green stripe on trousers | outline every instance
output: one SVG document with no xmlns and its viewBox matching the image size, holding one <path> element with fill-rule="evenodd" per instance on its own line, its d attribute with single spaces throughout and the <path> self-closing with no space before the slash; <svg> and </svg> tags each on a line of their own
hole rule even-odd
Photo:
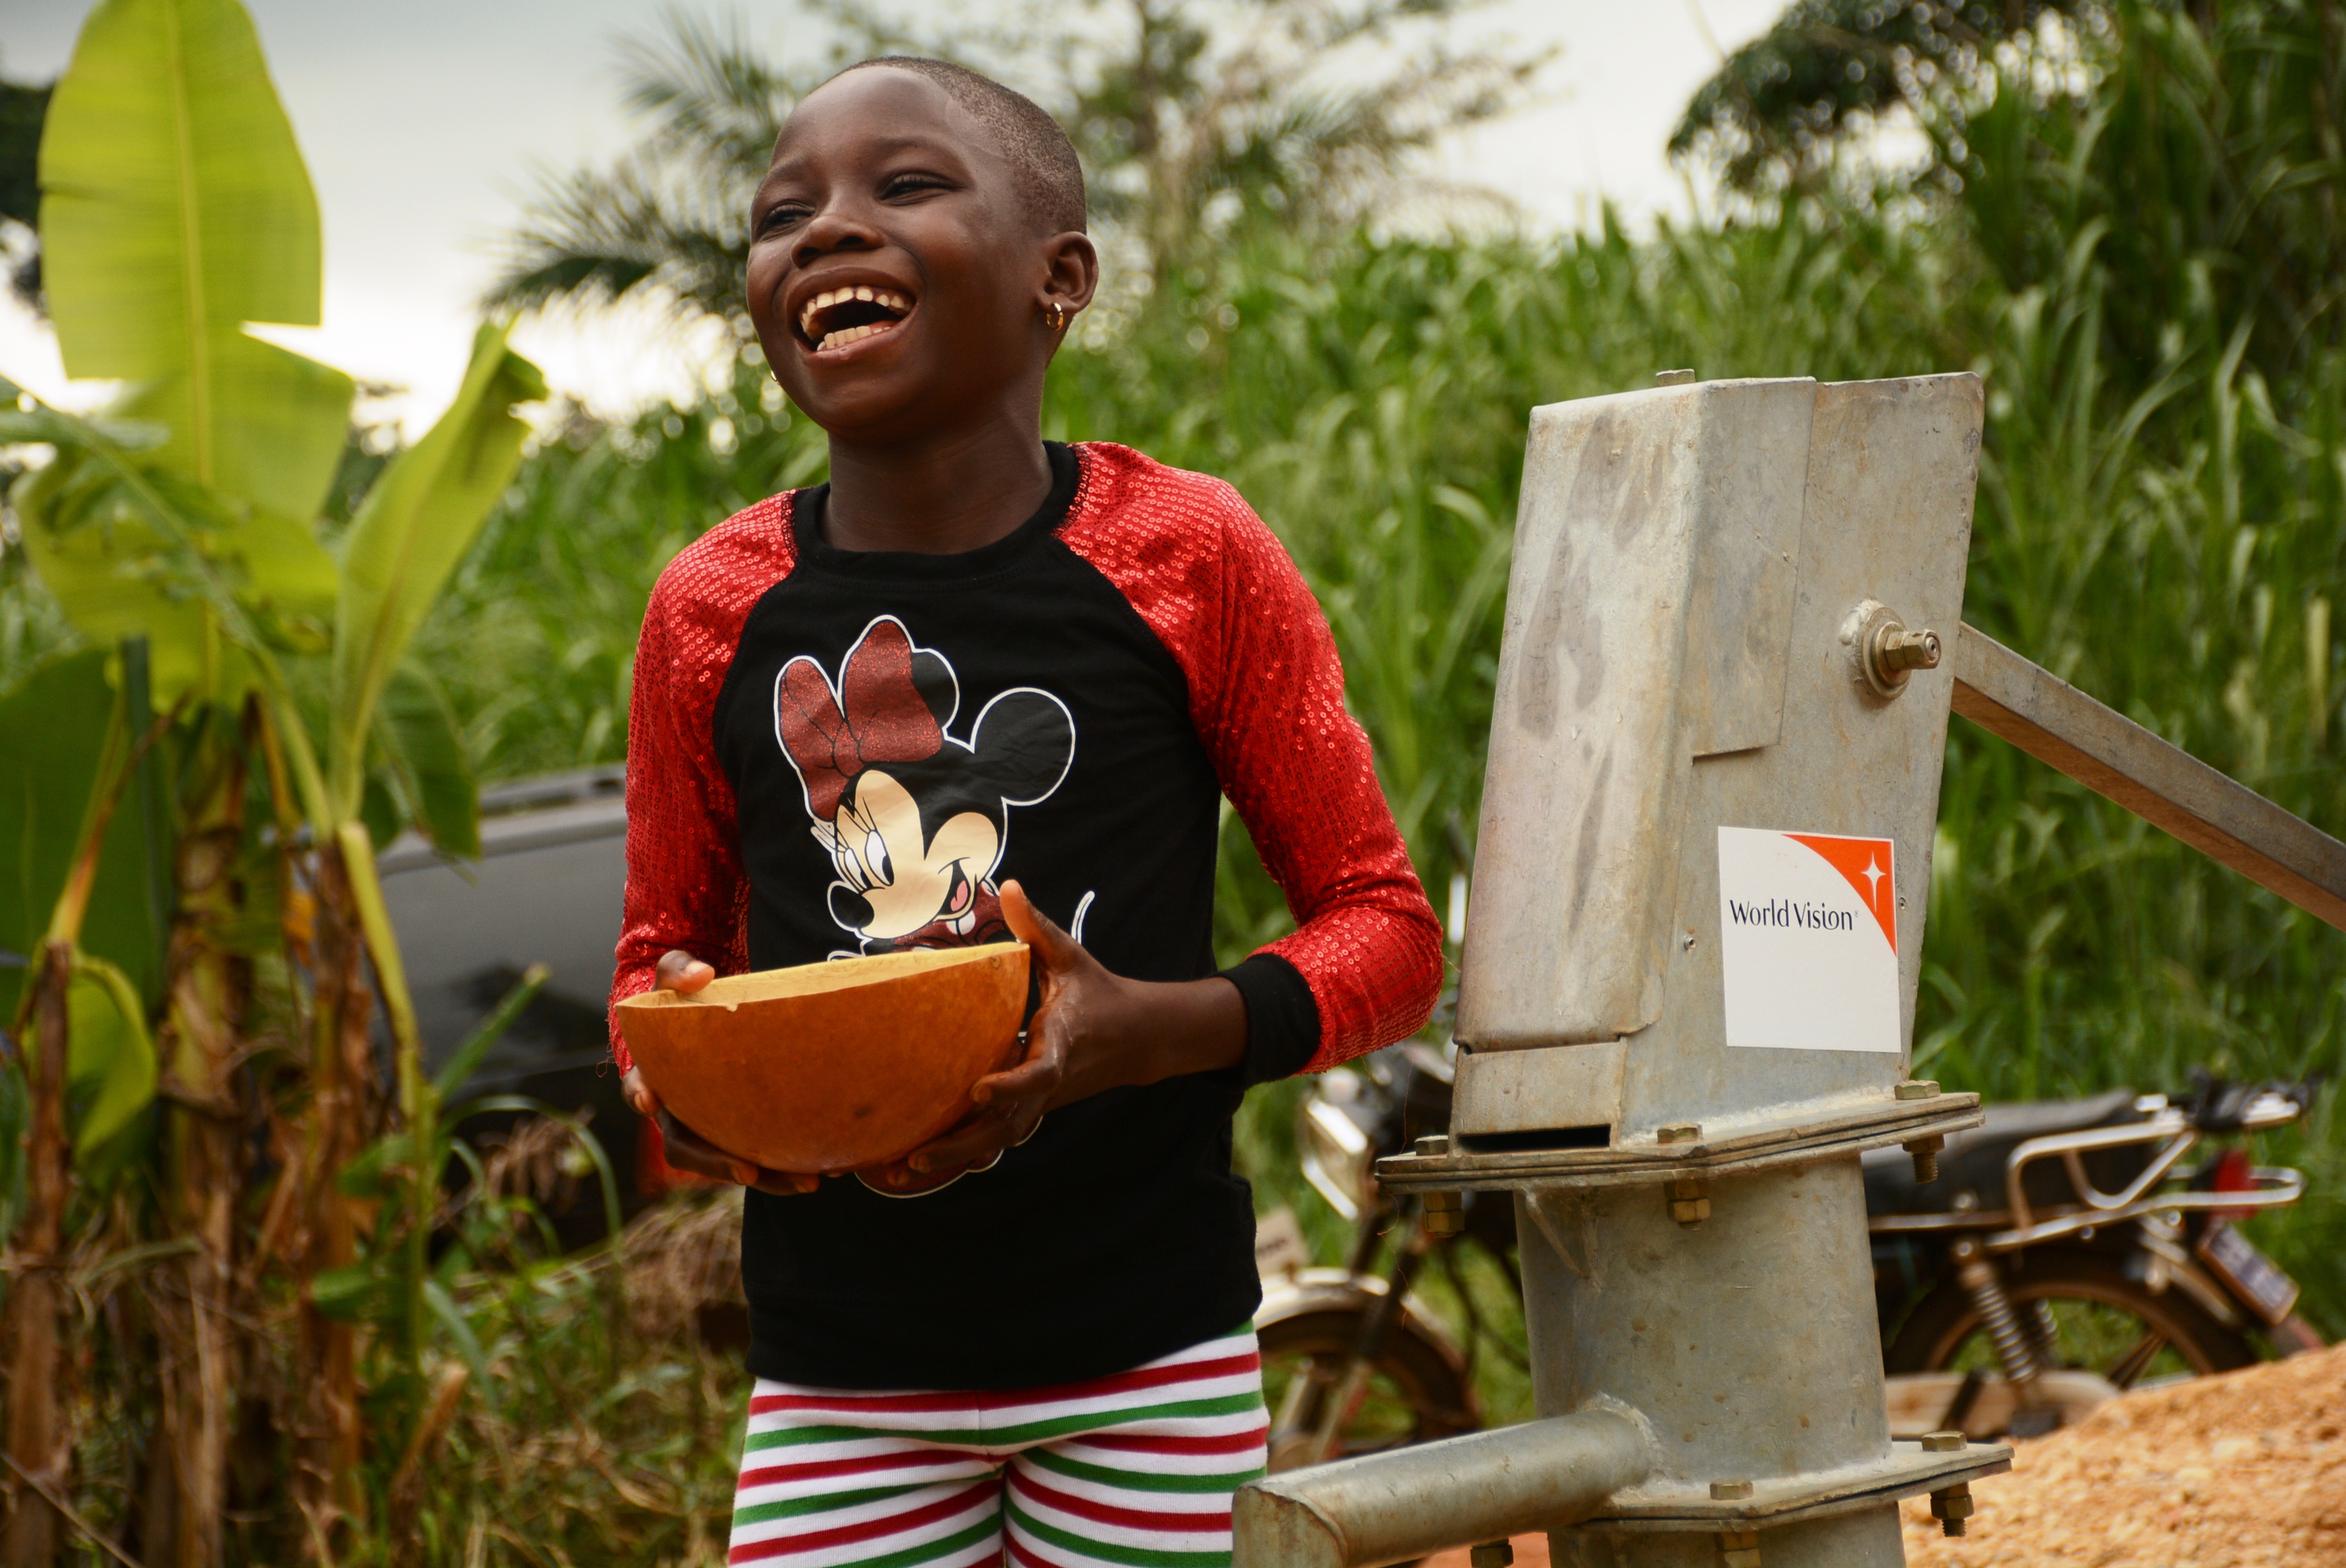
<svg viewBox="0 0 2346 1568">
<path fill-rule="evenodd" d="M 1240 1393 L 1130 1409 L 1086 1411 L 993 1430 L 926 1430 L 841 1424 L 788 1428 L 748 1434 L 745 1451 L 882 1437 L 972 1450 L 1024 1446 L 1084 1431 L 1108 1431 L 1151 1420 L 1244 1413 L 1263 1407 L 1260 1392 L 1250 1390 Z"/>
<path fill-rule="evenodd" d="M 763 1523 L 774 1520 L 827 1512 L 867 1502 L 906 1495 L 935 1486 L 967 1486 L 978 1477 L 935 1481 L 925 1481 L 797 1498 L 737 1507 L 733 1515 L 735 1525 Z"/>
<path fill-rule="evenodd" d="M 911 1568 L 968 1548 L 999 1532 L 1001 1526 L 999 1517 L 989 1509 L 988 1516 L 971 1526 L 948 1537 L 843 1565 L 840 1568 Z"/>
<path fill-rule="evenodd" d="M 1175 1473 L 1130 1471 L 1078 1461 L 1051 1451 L 1039 1449 L 1028 1451 L 1021 1457 L 1038 1467 L 1069 1477 L 1102 1482 L 1127 1491 L 1205 1493 L 1230 1492 L 1266 1472 L 1260 1466 L 1239 1471 L 1212 1474 Z"/>
<path fill-rule="evenodd" d="M 1081 1556 L 1135 1568 L 1230 1568 L 1230 1552 L 1172 1552 L 1125 1545 L 1088 1538 L 1037 1521 L 1011 1497 L 1007 1499 L 1007 1511 L 1015 1522 L 1038 1539 Z"/>
</svg>

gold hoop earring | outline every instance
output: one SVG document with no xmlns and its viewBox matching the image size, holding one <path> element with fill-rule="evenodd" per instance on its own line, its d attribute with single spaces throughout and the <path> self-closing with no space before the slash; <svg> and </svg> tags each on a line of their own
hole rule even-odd
<svg viewBox="0 0 2346 1568">
<path fill-rule="evenodd" d="M 1055 300 L 1046 308 L 1045 316 L 1047 328 L 1056 332 L 1064 330 L 1067 322 L 1068 313 L 1064 304 Z"/>
</svg>

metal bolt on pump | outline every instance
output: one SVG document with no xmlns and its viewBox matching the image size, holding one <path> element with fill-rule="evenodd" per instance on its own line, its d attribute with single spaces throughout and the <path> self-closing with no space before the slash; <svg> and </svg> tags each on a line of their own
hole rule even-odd
<svg viewBox="0 0 2346 1568">
<path fill-rule="evenodd" d="M 1915 1179 L 1918 1185 L 1928 1185 L 1936 1181 L 1939 1175 L 1939 1156 L 1946 1146 L 1944 1135 L 1933 1135 L 1924 1138 L 1909 1141 L 1903 1146 L 1912 1158 Z"/>
<path fill-rule="evenodd" d="M 1944 1536 L 1961 1537 L 1966 1534 L 1967 1522 L 1975 1510 L 1968 1483 L 1959 1483 L 1931 1492 L 1931 1508 L 1933 1515 L 1941 1522 Z"/>
<path fill-rule="evenodd" d="M 1439 1237 L 1455 1235 L 1464 1231 L 1464 1194 L 1454 1191 L 1433 1191 L 1423 1195 L 1423 1223 L 1426 1235 Z"/>
<path fill-rule="evenodd" d="M 1929 628 L 1911 629 L 1885 605 L 1869 599 L 1853 610 L 1843 637 L 1853 648 L 1860 680 L 1874 697 L 1886 700 L 1902 694 L 1912 671 L 1938 668 L 1943 654 L 1943 642 L 1938 633 Z"/>
<path fill-rule="evenodd" d="M 1699 1177 L 1671 1180 L 1665 1188 L 1668 1212 L 1674 1222 L 1685 1229 L 1698 1227 L 1711 1216 L 1711 1207 L 1708 1182 Z"/>
<path fill-rule="evenodd" d="M 2011 1461 L 2000 1444 L 1929 1451 L 1889 1435 L 1859 1155 L 1898 1145 L 1933 1159 L 1946 1135 L 1981 1122 L 1977 1098 L 1912 1082 L 1906 1072 L 1952 687 L 1941 631 L 1959 625 L 1982 413 L 1980 382 L 1966 374 L 1829 386 L 1803 380 L 1706 382 L 1665 372 L 1652 388 L 1535 410 L 1526 455 L 1460 983 L 1452 1136 L 1380 1163 L 1383 1181 L 1441 1216 L 1435 1195 L 1514 1196 L 1537 1419 L 1516 1426 L 1273 1475 L 1242 1489 L 1234 1510 L 1237 1568 L 1366 1568 L 1541 1528 L 1559 1568 L 1757 1568 L 1761 1557 L 1818 1568 L 1884 1568 L 1902 1562 L 1898 1499 L 1947 1496 Z"/>
<path fill-rule="evenodd" d="M 1708 1180 L 1699 1177 L 1686 1177 L 1670 1180 L 1664 1187 L 1668 1211 L 1674 1222 L 1685 1229 L 1698 1227 L 1711 1216 Z M 1665 1145 L 1699 1143 L 1702 1130 L 1698 1123 L 1664 1126 L 1657 1130 L 1657 1143 Z"/>
</svg>

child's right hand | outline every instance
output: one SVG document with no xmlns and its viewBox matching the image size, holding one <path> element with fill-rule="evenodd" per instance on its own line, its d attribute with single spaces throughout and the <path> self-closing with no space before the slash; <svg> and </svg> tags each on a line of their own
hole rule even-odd
<svg viewBox="0 0 2346 1568">
<path fill-rule="evenodd" d="M 777 1196 L 793 1196 L 815 1191 L 820 1176 L 770 1170 L 717 1147 L 676 1119 L 662 1105 L 638 1068 L 631 1067 L 622 1079 L 622 1094 L 638 1113 L 655 1121 L 662 1135 L 665 1159 L 672 1167 L 720 1182 L 730 1182 Z M 703 989 L 716 977 L 713 967 L 681 951 L 671 951 L 661 958 L 655 972 L 658 987 L 688 993 Z"/>
</svg>

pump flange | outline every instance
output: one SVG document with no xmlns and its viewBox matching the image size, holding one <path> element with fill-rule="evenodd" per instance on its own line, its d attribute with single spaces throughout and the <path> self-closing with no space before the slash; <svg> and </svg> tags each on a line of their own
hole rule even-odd
<svg viewBox="0 0 2346 1568">
<path fill-rule="evenodd" d="M 1943 1094 L 1920 1100 L 1891 1098 L 1821 1108 L 1813 1105 L 1780 1107 L 1776 1116 L 1738 1121 L 1688 1141 L 1635 1141 L 1614 1146 L 1477 1152 L 1463 1138 L 1453 1136 L 1441 1155 L 1402 1154 L 1376 1162 L 1379 1181 L 1397 1191 L 1523 1190 L 1557 1186 L 1613 1186 L 1692 1180 L 1811 1163 L 1961 1131 L 1982 1125 L 1984 1115 L 1975 1094 Z"/>
</svg>

